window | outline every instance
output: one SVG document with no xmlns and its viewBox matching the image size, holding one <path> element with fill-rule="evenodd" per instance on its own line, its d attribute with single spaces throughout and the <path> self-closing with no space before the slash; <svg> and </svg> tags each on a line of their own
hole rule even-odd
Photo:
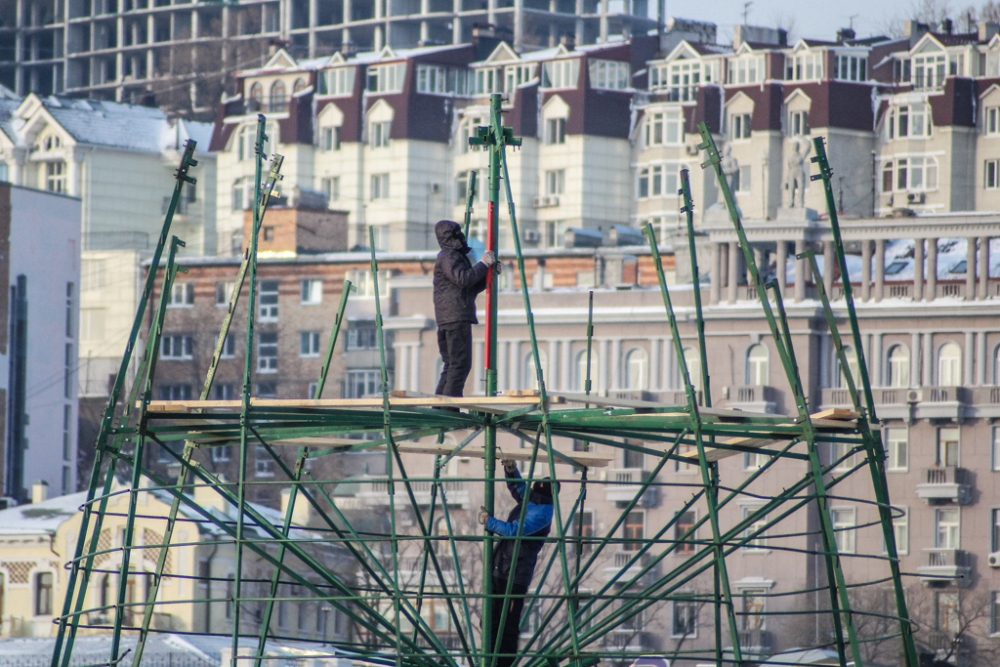
<svg viewBox="0 0 1000 667">
<path fill-rule="evenodd" d="M 234 213 L 252 208 L 253 187 L 248 178 L 238 178 L 233 183 L 231 194 L 231 209 Z"/>
<path fill-rule="evenodd" d="M 830 510 L 832 526 L 836 542 L 836 546 L 839 553 L 855 553 L 856 545 L 856 512 L 855 508 L 833 508 Z"/>
<path fill-rule="evenodd" d="M 900 427 L 890 427 L 884 429 L 887 450 L 888 462 L 887 469 L 891 471 L 904 472 L 908 470 L 908 428 L 904 426 Z"/>
<path fill-rule="evenodd" d="M 367 90 L 371 93 L 397 93 L 401 92 L 403 88 L 406 70 L 406 63 L 396 63 L 387 65 L 370 66 L 367 71 Z"/>
<path fill-rule="evenodd" d="M 300 357 L 318 357 L 320 354 L 320 332 L 300 332 Z"/>
<path fill-rule="evenodd" d="M 34 610 L 35 616 L 44 616 L 52 614 L 53 593 L 53 574 L 49 571 L 35 574 L 35 583 Z"/>
<path fill-rule="evenodd" d="M 340 68 L 332 69 L 321 72 L 318 78 L 319 90 L 319 95 L 342 96 L 347 96 L 353 93 L 356 67 L 342 67 Z"/>
<path fill-rule="evenodd" d="M 743 552 L 758 552 L 767 550 L 767 543 L 765 527 L 767 523 L 766 515 L 754 516 L 761 508 L 757 506 L 742 506 L 741 511 L 743 522 L 752 521 L 745 528 L 743 532 L 743 537 L 746 541 L 743 547 Z"/>
<path fill-rule="evenodd" d="M 961 625 L 960 616 L 960 598 L 958 592 L 950 591 L 935 592 L 935 629 L 941 632 L 954 633 L 958 633 Z"/>
<path fill-rule="evenodd" d="M 370 179 L 370 200 L 384 200 L 389 199 L 389 173 L 373 174 Z"/>
<path fill-rule="evenodd" d="M 960 430 L 956 427 L 945 427 L 938 429 L 937 434 L 938 439 L 935 464 L 939 466 L 948 467 L 957 467 L 959 464 L 959 440 Z"/>
<path fill-rule="evenodd" d="M 449 82 L 449 69 L 443 66 L 424 64 L 418 64 L 416 72 L 417 74 L 417 92 L 427 94 L 446 94 L 450 92 L 454 92 L 454 81 Z M 448 83 L 453 83 L 450 87 Z"/>
<path fill-rule="evenodd" d="M 840 471 L 853 469 L 855 463 L 855 456 L 850 454 L 854 446 L 849 443 L 831 443 L 831 458 L 832 462 L 837 462 L 834 469 Z"/>
<path fill-rule="evenodd" d="M 255 385 L 255 395 L 261 398 L 277 398 L 277 393 L 276 384 L 272 382 L 260 382 Z"/>
<path fill-rule="evenodd" d="M 268 108 L 269 113 L 274 113 L 287 111 L 288 104 L 285 85 L 281 80 L 275 80 L 270 89 Z"/>
<path fill-rule="evenodd" d="M 279 281 L 275 280 L 261 280 L 258 284 L 258 308 L 259 320 L 262 322 L 276 322 L 278 319 L 278 311 Z"/>
<path fill-rule="evenodd" d="M 73 380 L 76 360 L 74 356 L 74 347 L 72 343 L 66 343 L 64 347 L 64 369 L 63 373 L 64 395 L 65 398 L 72 398 Z"/>
<path fill-rule="evenodd" d="M 645 350 L 641 348 L 637 348 L 630 351 L 627 355 L 625 369 L 625 386 L 632 391 L 640 391 L 645 389 L 648 383 L 648 356 Z"/>
<path fill-rule="evenodd" d="M 570 536 L 578 538 L 581 545 L 582 554 L 587 554 L 592 551 L 593 545 L 589 540 L 594 537 L 594 515 L 593 510 L 584 510 L 575 517 L 571 523 L 569 531 Z"/>
<path fill-rule="evenodd" d="M 858 56 L 838 55 L 834 59 L 834 78 L 847 81 L 863 81 L 867 80 L 867 58 Z"/>
<path fill-rule="evenodd" d="M 740 166 L 734 175 L 733 191 L 740 192 L 749 193 L 751 188 L 751 167 L 749 166 Z"/>
<path fill-rule="evenodd" d="M 990 526 L 991 530 L 990 543 L 990 552 L 1000 552 L 1000 509 L 991 509 L 991 522 Z"/>
<path fill-rule="evenodd" d="M 1000 107 L 989 107 L 984 110 L 984 125 L 983 129 L 985 134 L 990 135 L 1000 135 Z"/>
<path fill-rule="evenodd" d="M 220 358 L 235 358 L 235 337 L 230 330 L 227 334 L 222 346 Z M 213 345 L 217 343 L 220 332 L 213 337 Z"/>
<path fill-rule="evenodd" d="M 67 179 L 65 171 L 65 164 L 61 161 L 44 162 L 45 189 L 52 192 L 63 193 L 67 193 Z"/>
<path fill-rule="evenodd" d="M 755 344 L 750 347 L 747 353 L 746 372 L 747 385 L 769 385 L 769 354 L 767 348 L 761 344 Z"/>
<path fill-rule="evenodd" d="M 313 305 L 322 303 L 323 283 L 322 279 L 303 279 L 301 282 L 301 304 Z"/>
<path fill-rule="evenodd" d="M 753 57 L 744 57 L 737 59 L 732 59 L 728 61 L 728 84 L 751 84 L 763 81 L 764 77 L 764 58 L 759 56 Z"/>
<path fill-rule="evenodd" d="M 225 383 L 214 384 L 213 389 L 213 396 L 215 400 L 234 400 L 236 397 L 235 389 L 233 384 Z"/>
<path fill-rule="evenodd" d="M 684 536 L 695 527 L 696 519 L 696 513 L 692 510 L 677 513 L 674 529 L 675 553 L 688 555 L 693 554 L 696 550 L 696 545 L 694 541 L 697 539 L 695 531 L 686 537 Z"/>
<path fill-rule="evenodd" d="M 566 132 L 566 118 L 551 118 L 546 120 L 546 129 L 545 140 L 548 145 L 565 144 Z"/>
<path fill-rule="evenodd" d="M 579 77 L 579 59 L 564 60 L 547 62 L 543 64 L 541 87 L 547 89 L 570 88 L 576 88 Z"/>
<path fill-rule="evenodd" d="M 645 512 L 641 511 L 632 511 L 627 514 L 623 526 L 623 539 L 621 551 L 626 552 L 632 552 L 637 551 L 641 548 L 644 537 Z"/>
<path fill-rule="evenodd" d="M 811 134 L 808 122 L 808 111 L 794 111 L 789 113 L 788 120 L 787 134 L 790 136 L 803 136 Z"/>
<path fill-rule="evenodd" d="M 229 302 L 235 287 L 235 282 L 230 282 L 216 282 L 215 287 L 215 306 L 228 307 Z"/>
<path fill-rule="evenodd" d="M 73 318 L 74 298 L 75 284 L 69 281 L 66 285 L 65 314 L 65 334 L 67 338 L 75 338 L 77 333 Z"/>
<path fill-rule="evenodd" d="M 84 259 L 81 263 L 81 287 L 83 291 L 91 291 L 100 289 L 104 283 L 103 279 L 104 275 L 104 260 L 94 259 Z"/>
<path fill-rule="evenodd" d="M 668 93 L 668 99 L 672 102 L 680 102 L 695 101 L 701 74 L 701 63 L 687 61 L 671 63 L 669 72 Z"/>
<path fill-rule="evenodd" d="M 909 535 L 909 527 L 908 523 L 909 517 L 908 507 L 894 506 L 892 509 L 893 518 L 892 519 L 893 533 L 898 555 L 904 555 L 908 554 Z M 882 552 L 886 552 L 885 547 Z"/>
<path fill-rule="evenodd" d="M 702 370 L 700 353 L 694 347 L 685 347 L 683 350 L 683 355 L 686 367 L 687 367 L 690 381 L 695 390 L 697 390 L 702 379 L 701 376 Z M 679 388 L 684 388 L 683 378 L 678 378 L 676 385 Z"/>
<path fill-rule="evenodd" d="M 590 84 L 592 88 L 619 90 L 624 90 L 631 87 L 630 78 L 630 66 L 628 62 L 592 59 L 589 63 Z"/>
<path fill-rule="evenodd" d="M 276 373 L 278 366 L 278 334 L 275 332 L 260 332 L 258 335 L 257 358 L 257 371 L 264 373 Z"/>
<path fill-rule="evenodd" d="M 352 324 L 347 334 L 346 350 L 369 350 L 378 349 L 378 345 L 377 330 L 373 322 Z"/>
<path fill-rule="evenodd" d="M 388 147 L 390 145 L 392 121 L 372 122 L 369 127 L 369 144 L 374 148 Z"/>
<path fill-rule="evenodd" d="M 224 463 L 230 461 L 232 456 L 232 445 L 221 445 L 211 447 L 211 459 L 213 463 Z"/>
<path fill-rule="evenodd" d="M 962 350 L 955 342 L 948 342 L 940 347 L 938 354 L 938 386 L 958 386 L 962 384 Z"/>
<path fill-rule="evenodd" d="M 263 86 L 258 82 L 256 82 L 251 85 L 248 97 L 249 105 L 249 111 L 258 111 L 262 109 L 263 101 Z"/>
<path fill-rule="evenodd" d="M 912 82 L 915 88 L 933 88 L 943 86 L 946 72 L 946 57 L 944 53 L 917 56 L 912 59 Z"/>
<path fill-rule="evenodd" d="M 694 473 L 698 471 L 699 461 L 696 455 L 696 446 L 682 443 L 678 447 L 677 452 L 679 456 L 685 457 L 686 463 L 679 460 L 674 460 L 674 472 L 685 474 Z"/>
<path fill-rule="evenodd" d="M 786 57 L 786 74 L 785 79 L 791 81 L 814 80 L 823 78 L 823 61 L 825 53 L 805 53 Z"/>
<path fill-rule="evenodd" d="M 886 380 L 886 385 L 890 387 L 906 388 L 910 386 L 910 356 L 908 347 L 900 344 L 892 347 L 887 355 Z"/>
<path fill-rule="evenodd" d="M 158 392 L 160 400 L 190 400 L 192 396 L 191 384 L 172 384 L 170 385 L 160 385 Z"/>
<path fill-rule="evenodd" d="M 675 638 L 689 637 L 697 635 L 697 624 L 699 608 L 699 603 L 693 599 L 680 599 L 673 601 L 672 606 L 673 607 L 671 636 Z"/>
<path fill-rule="evenodd" d="M 194 283 L 189 282 L 187 283 L 174 283 L 171 288 L 171 291 L 168 297 L 167 305 L 172 308 L 192 306 L 194 302 Z"/>
<path fill-rule="evenodd" d="M 325 126 L 320 129 L 320 139 L 321 149 L 325 151 L 336 151 L 340 150 L 340 138 L 341 126 Z"/>
<path fill-rule="evenodd" d="M 545 193 L 548 195 L 559 195 L 564 193 L 565 185 L 565 169 L 554 170 L 546 171 L 544 175 L 545 181 Z"/>
<path fill-rule="evenodd" d="M 766 628 L 766 590 L 762 589 L 745 589 L 742 593 L 740 619 L 741 630 L 747 631 L 756 630 L 762 630 Z"/>
<path fill-rule="evenodd" d="M 990 617 L 990 626 L 989 628 L 990 634 L 995 634 L 1000 633 L 1000 592 L 996 591 L 992 591 L 990 594 L 990 607 L 989 611 Z"/>
<path fill-rule="evenodd" d="M 380 387 L 381 383 L 380 370 L 376 369 L 368 370 L 349 370 L 346 374 L 344 395 L 348 398 L 361 398 L 369 396 L 376 396 L 381 394 Z"/>
<path fill-rule="evenodd" d="M 522 370 L 523 374 L 521 383 L 524 388 L 534 389 L 538 389 L 538 384 L 537 371 L 534 358 L 532 353 L 529 352 L 525 355 Z M 548 370 L 548 363 L 547 352 L 542 349 L 538 349 L 538 359 L 542 374 L 547 374 Z"/>
<path fill-rule="evenodd" d="M 639 170 L 637 182 L 637 196 L 640 198 L 645 198 L 649 197 L 650 189 L 650 172 L 649 168 L 643 168 Z"/>
<path fill-rule="evenodd" d="M 889 129 L 890 139 L 895 137 L 902 138 L 920 138 L 929 137 L 931 133 L 931 124 L 926 105 L 917 104 L 899 106 L 895 112 L 890 114 Z"/>
<path fill-rule="evenodd" d="M 505 85 L 505 91 L 509 94 L 513 93 L 515 89 L 523 84 L 533 80 L 535 76 L 534 72 L 535 68 L 535 64 L 529 64 L 525 65 L 509 65 L 504 68 L 505 76 L 506 80 Z"/>
<path fill-rule="evenodd" d="M 645 143 L 646 147 L 658 145 L 675 145 L 683 143 L 684 137 L 683 115 L 680 111 L 674 110 L 661 113 L 650 113 L 645 125 Z"/>
<path fill-rule="evenodd" d="M 629 469 L 640 470 L 644 469 L 644 453 L 629 449 L 623 449 L 622 454 L 622 468 Z"/>
<path fill-rule="evenodd" d="M 182 360 L 193 359 L 193 351 L 194 343 L 193 336 L 180 334 L 162 335 L 161 342 L 161 359 Z"/>
<path fill-rule="evenodd" d="M 852 346 L 844 345 L 844 355 L 846 359 L 848 367 L 845 371 L 840 364 L 839 356 L 837 359 L 837 373 L 835 378 L 836 386 L 841 387 L 846 387 L 847 385 L 844 375 L 845 372 L 850 374 L 854 382 L 856 387 L 860 385 L 860 369 L 857 355 Z"/>
<path fill-rule="evenodd" d="M 993 159 L 991 160 L 986 160 L 984 166 L 984 189 L 1000 189 L 1000 160 Z"/>
<path fill-rule="evenodd" d="M 960 548 L 960 513 L 958 508 L 937 508 L 935 511 L 935 548 L 952 550 Z"/>
<path fill-rule="evenodd" d="M 63 405 L 63 427 L 62 448 L 64 461 L 69 461 L 71 457 L 71 451 L 73 427 L 73 421 L 72 419 L 73 409 L 71 405 Z M 65 496 L 66 491 L 63 492 Z"/>
<path fill-rule="evenodd" d="M 320 183 L 321 189 L 327 199 L 328 205 L 331 202 L 339 201 L 340 197 L 340 177 L 338 176 L 322 178 Z"/>
<path fill-rule="evenodd" d="M 270 476 L 274 475 L 275 467 L 274 459 L 263 445 L 258 444 L 255 448 L 255 472 L 257 476 L 262 477 Z"/>
<path fill-rule="evenodd" d="M 500 87 L 502 83 L 500 68 L 479 68 L 469 73 L 471 80 L 470 82 L 471 94 L 476 95 L 486 95 L 501 92 Z"/>
<path fill-rule="evenodd" d="M 375 280 L 370 270 L 350 270 L 346 272 L 346 279 L 350 281 L 357 291 L 355 298 L 374 297 L 375 293 Z M 377 280 L 380 297 L 387 298 L 389 294 L 390 270 L 382 270 L 378 272 Z"/>
<path fill-rule="evenodd" d="M 729 134 L 731 139 L 735 140 L 751 138 L 751 114 L 744 114 L 733 114 L 729 116 Z"/>
</svg>

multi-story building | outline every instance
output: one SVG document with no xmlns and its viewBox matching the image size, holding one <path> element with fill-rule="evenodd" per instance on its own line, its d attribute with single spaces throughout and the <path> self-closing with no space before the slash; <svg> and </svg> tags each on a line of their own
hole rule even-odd
<svg viewBox="0 0 1000 667">
<path fill-rule="evenodd" d="M 78 389 L 76 376 L 79 350 L 77 331 L 80 301 L 79 227 L 80 199 L 2 182 L 0 186 L 0 237 L 3 249 L 0 261 L 0 291 L 5 295 L 0 308 L 0 361 L 5 369 L 0 380 L 0 433 L 4 504 L 25 502 L 31 484 L 41 482 L 54 492 L 70 493 L 76 490 Z"/>
<path fill-rule="evenodd" d="M 126 102 L 154 100 L 156 104 L 186 113 L 209 113 L 230 82 L 233 69 L 261 66 L 268 58 L 271 44 L 285 43 L 297 59 L 327 56 L 344 49 L 381 50 L 385 45 L 395 49 L 467 42 L 476 24 L 493 24 L 506 31 L 519 51 L 553 46 L 566 34 L 580 44 L 606 42 L 621 34 L 644 34 L 658 25 L 646 0 L 615 2 L 558 2 L 466 3 L 443 0 L 381 4 L 367 0 L 330 3 L 313 0 L 242 0 L 220 3 L 204 0 L 192 3 L 145 0 L 105 0 L 83 3 L 54 0 L 7 0 L 0 4 L 0 40 L 5 54 L 0 62 L 0 84 L 20 93 L 60 94 Z"/>
</svg>

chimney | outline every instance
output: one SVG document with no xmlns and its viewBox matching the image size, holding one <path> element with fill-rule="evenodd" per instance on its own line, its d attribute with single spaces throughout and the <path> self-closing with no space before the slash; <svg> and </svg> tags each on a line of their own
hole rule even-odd
<svg viewBox="0 0 1000 667">
<path fill-rule="evenodd" d="M 48 499 L 48 484 L 43 480 L 34 482 L 31 486 L 31 500 L 32 504 L 40 503 Z"/>
<path fill-rule="evenodd" d="M 930 30 L 928 25 L 915 20 L 905 20 L 903 26 L 903 35 L 908 38 L 911 44 L 915 44 L 918 39 L 924 34 Z"/>
<path fill-rule="evenodd" d="M 836 40 L 838 43 L 842 43 L 856 39 L 856 33 L 851 27 L 839 29 L 837 33 Z"/>
<path fill-rule="evenodd" d="M 951 35 L 953 32 L 953 22 L 950 18 L 946 18 L 940 23 L 940 28 L 941 32 L 947 35 Z"/>
<path fill-rule="evenodd" d="M 985 43 L 990 41 L 994 35 L 1000 32 L 1000 24 L 993 22 L 981 21 L 977 23 L 978 41 Z"/>
<path fill-rule="evenodd" d="M 340 51 L 345 58 L 349 58 L 355 55 L 358 51 L 358 47 L 356 43 L 349 40 L 343 43 Z"/>
<path fill-rule="evenodd" d="M 561 36 L 559 41 L 560 45 L 564 46 L 567 50 L 571 51 L 575 49 L 575 36 L 571 34 L 567 33 Z"/>
<path fill-rule="evenodd" d="M 545 288 L 545 283 L 546 275 L 545 268 L 546 262 L 544 257 L 539 257 L 538 259 L 537 268 L 532 287 L 534 292 L 543 292 Z"/>
</svg>

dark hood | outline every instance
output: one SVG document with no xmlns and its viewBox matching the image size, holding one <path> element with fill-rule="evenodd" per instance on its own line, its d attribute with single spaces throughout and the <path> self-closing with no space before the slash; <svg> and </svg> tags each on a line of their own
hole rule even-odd
<svg viewBox="0 0 1000 667">
<path fill-rule="evenodd" d="M 461 226 L 456 222 L 449 220 L 440 220 L 436 225 L 435 230 L 436 238 L 441 248 L 455 250 L 467 254 L 471 249 L 467 244 Z"/>
</svg>

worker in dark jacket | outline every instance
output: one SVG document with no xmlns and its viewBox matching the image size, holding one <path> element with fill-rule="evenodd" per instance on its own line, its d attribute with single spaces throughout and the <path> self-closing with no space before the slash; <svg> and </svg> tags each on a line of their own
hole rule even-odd
<svg viewBox="0 0 1000 667">
<path fill-rule="evenodd" d="M 433 296 L 438 336 L 438 345 L 443 364 L 441 375 L 435 393 L 439 395 L 462 397 L 465 384 L 472 365 L 472 340 L 471 325 L 477 323 L 475 297 L 486 288 L 490 267 L 497 263 L 494 252 L 487 251 L 479 262 L 473 265 L 468 257 L 471 248 L 467 245 L 465 236 L 457 222 L 442 219 L 436 225 L 436 236 L 441 249 L 435 262 L 433 282 Z"/>
<path fill-rule="evenodd" d="M 553 485 L 548 478 L 535 482 L 527 496 L 528 505 L 525 511 L 524 524 L 516 564 L 512 563 L 523 503 L 526 495 L 527 485 L 522 479 L 514 461 L 504 460 L 504 466 L 508 489 L 516 502 L 506 521 L 498 520 L 483 509 L 478 518 L 487 531 L 506 538 L 498 540 L 493 556 L 493 595 L 491 616 L 492 636 L 495 645 L 497 636 L 501 636 L 497 667 L 511 667 L 518 649 L 519 628 L 526 594 L 530 586 L 538 555 L 544 544 L 544 538 L 549 535 L 553 518 Z M 502 630 L 500 626 L 508 580 L 513 569 L 513 582 L 507 615 Z"/>
</svg>

